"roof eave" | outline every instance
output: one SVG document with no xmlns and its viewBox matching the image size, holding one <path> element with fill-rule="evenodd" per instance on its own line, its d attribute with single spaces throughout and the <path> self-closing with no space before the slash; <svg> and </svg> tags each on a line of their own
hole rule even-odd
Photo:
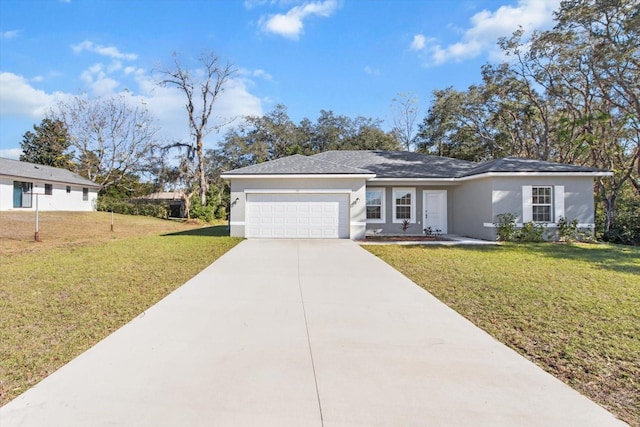
<svg viewBox="0 0 640 427">
<path fill-rule="evenodd" d="M 343 178 L 357 178 L 370 179 L 375 177 L 375 174 L 221 174 L 221 178 L 228 180 L 229 179 L 254 179 L 258 178 L 263 179 L 292 178 L 297 179 L 320 178 L 328 178 L 332 179 Z"/>
<path fill-rule="evenodd" d="M 35 180 L 48 183 L 48 182 L 60 184 L 71 185 L 75 185 L 87 187 L 98 188 L 102 188 L 103 186 L 99 184 L 91 182 L 78 182 L 67 180 L 53 179 L 27 175 L 25 174 L 17 175 L 19 174 L 10 174 L 0 173 L 0 176 L 10 177 L 14 178 Z"/>
<path fill-rule="evenodd" d="M 376 177 L 369 180 L 375 182 L 392 182 L 390 181 L 399 182 L 409 182 L 413 181 L 422 182 L 427 182 L 431 181 L 440 182 L 452 182 L 458 179 L 454 177 L 448 177 L 432 178 L 426 177 L 406 178 L 387 178 L 389 177 L 380 178 Z"/>
<path fill-rule="evenodd" d="M 541 171 L 537 172 L 488 172 L 456 178 L 456 180 L 461 181 L 491 177 L 513 177 L 526 176 L 549 177 L 606 177 L 613 176 L 613 172 L 603 171 L 583 171 L 561 172 L 548 172 Z"/>
</svg>

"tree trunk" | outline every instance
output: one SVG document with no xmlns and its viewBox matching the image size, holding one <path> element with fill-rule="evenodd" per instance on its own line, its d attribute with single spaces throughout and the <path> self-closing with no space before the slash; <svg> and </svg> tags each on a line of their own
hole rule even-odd
<svg viewBox="0 0 640 427">
<path fill-rule="evenodd" d="M 602 184 L 601 187 L 601 192 L 604 205 L 605 215 L 604 232 L 607 233 L 612 227 L 614 223 L 615 217 L 615 209 L 616 201 L 617 197 L 616 192 L 612 192 L 607 198 L 606 190 Z"/>
<path fill-rule="evenodd" d="M 190 202 L 191 194 L 183 194 L 182 196 L 182 200 L 183 204 L 182 205 L 182 209 L 184 209 L 183 216 L 184 218 L 186 215 L 186 219 L 188 220 L 192 219 L 190 217 Z"/>
<path fill-rule="evenodd" d="M 206 194 L 208 189 L 208 185 L 205 168 L 204 162 L 205 162 L 203 146 L 202 138 L 203 137 L 199 136 L 197 142 L 197 148 L 196 152 L 198 160 L 198 170 L 197 170 L 199 185 L 199 194 L 201 205 L 203 208 L 206 204 Z"/>
</svg>

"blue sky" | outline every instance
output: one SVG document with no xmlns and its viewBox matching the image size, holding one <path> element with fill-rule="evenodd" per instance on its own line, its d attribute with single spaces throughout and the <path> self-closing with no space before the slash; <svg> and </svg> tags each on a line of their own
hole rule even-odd
<svg viewBox="0 0 640 427">
<path fill-rule="evenodd" d="M 496 45 L 497 37 L 510 35 L 520 24 L 527 30 L 550 28 L 558 0 L 215 0 L 5 0 L 0 3 L 0 156 L 17 158 L 22 135 L 40 121 L 57 102 L 79 94 L 105 96 L 126 92 L 133 103 L 143 102 L 158 121 L 163 138 L 174 140 L 188 137 L 183 95 L 176 90 L 157 87 L 157 70 L 170 66 L 173 52 L 178 52 L 186 66 L 197 68 L 196 58 L 202 51 L 211 50 L 238 69 L 213 113 L 224 118 L 267 113 L 278 103 L 286 104 L 290 116 L 296 123 L 306 117 L 314 122 L 322 109 L 353 117 L 360 116 L 383 119 L 385 131 L 392 127 L 391 100 L 399 93 L 411 93 L 419 99 L 423 117 L 433 90 L 452 86 L 461 89 L 480 81 L 480 68 L 483 63 L 501 60 Z M 205 143 L 213 148 L 223 134 L 211 134 Z"/>
</svg>

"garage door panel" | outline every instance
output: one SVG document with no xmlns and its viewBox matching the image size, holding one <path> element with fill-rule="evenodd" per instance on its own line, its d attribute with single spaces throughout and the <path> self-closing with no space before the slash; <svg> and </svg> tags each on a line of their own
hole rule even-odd
<svg viewBox="0 0 640 427">
<path fill-rule="evenodd" d="M 247 226 L 246 237 L 276 238 L 349 238 L 348 194 L 327 194 L 299 193 L 293 194 L 261 193 L 261 194 L 247 194 Z"/>
</svg>

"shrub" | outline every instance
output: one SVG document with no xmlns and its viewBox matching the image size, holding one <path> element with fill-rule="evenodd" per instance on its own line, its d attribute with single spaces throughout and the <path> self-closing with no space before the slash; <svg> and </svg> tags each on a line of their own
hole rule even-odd
<svg viewBox="0 0 640 427">
<path fill-rule="evenodd" d="M 194 203 L 191 207 L 190 212 L 190 217 L 193 219 L 198 219 L 210 223 L 215 219 L 215 207 L 208 205 L 203 206 L 198 203 Z"/>
<path fill-rule="evenodd" d="M 494 223 L 497 229 L 498 240 L 503 241 L 512 241 L 515 239 L 517 230 L 516 225 L 516 215 L 512 213 L 505 213 L 496 215 L 496 220 Z"/>
<path fill-rule="evenodd" d="M 216 210 L 215 213 L 215 217 L 218 219 L 226 219 L 227 217 L 227 211 L 225 206 L 223 205 L 219 205 Z"/>
<path fill-rule="evenodd" d="M 567 220 L 566 217 L 560 217 L 558 221 L 558 236 L 560 241 L 565 242 L 571 242 L 576 240 L 579 238 L 578 223 L 577 219 L 570 221 Z"/>
<path fill-rule="evenodd" d="M 97 199 L 96 208 L 99 211 L 103 211 L 129 215 L 138 215 L 154 217 L 166 219 L 169 215 L 169 205 L 165 202 L 153 202 L 130 199 L 118 199 L 105 196 L 101 196 Z"/>
<path fill-rule="evenodd" d="M 523 227 L 518 231 L 516 236 L 516 240 L 522 242 L 539 242 L 544 241 L 545 225 L 540 223 L 536 223 L 532 221 L 523 224 Z"/>
<path fill-rule="evenodd" d="M 432 227 L 428 227 L 422 230 L 424 231 L 426 237 L 439 236 L 442 234 L 442 230 L 440 229 L 433 229 Z"/>
<path fill-rule="evenodd" d="M 619 201 L 614 222 L 610 230 L 603 235 L 603 239 L 609 242 L 630 245 L 640 246 L 640 200 L 630 200 L 629 199 Z"/>
</svg>

